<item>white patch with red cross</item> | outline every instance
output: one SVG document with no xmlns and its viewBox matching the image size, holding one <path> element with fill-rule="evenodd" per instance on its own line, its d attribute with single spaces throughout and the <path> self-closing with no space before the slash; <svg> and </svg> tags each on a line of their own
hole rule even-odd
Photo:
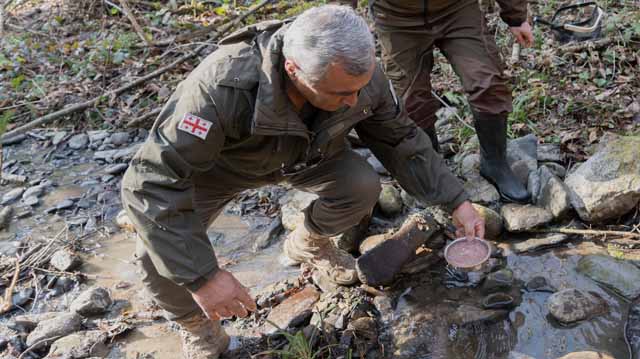
<svg viewBox="0 0 640 359">
<path fill-rule="evenodd" d="M 213 124 L 212 122 L 203 119 L 187 112 L 179 123 L 177 127 L 180 130 L 205 140 Z"/>
</svg>

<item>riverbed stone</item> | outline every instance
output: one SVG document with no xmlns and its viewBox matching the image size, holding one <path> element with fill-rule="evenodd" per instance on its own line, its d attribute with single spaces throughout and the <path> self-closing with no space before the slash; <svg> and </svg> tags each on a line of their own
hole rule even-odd
<svg viewBox="0 0 640 359">
<path fill-rule="evenodd" d="M 611 289 L 617 293 L 630 300 L 640 296 L 640 269 L 628 262 L 615 259 L 611 257 L 602 255 L 590 255 L 581 258 L 578 262 L 577 270 L 595 281 Z"/>
<path fill-rule="evenodd" d="M 282 224 L 288 230 L 293 231 L 299 225 L 304 224 L 304 211 L 312 202 L 318 198 L 316 194 L 295 190 L 287 196 L 288 201 L 283 205 L 281 206 Z"/>
<path fill-rule="evenodd" d="M 46 188 L 46 185 L 45 185 L 39 184 L 41 185 L 32 186 L 26 189 L 22 195 L 22 199 L 25 200 L 30 197 L 40 197 L 44 192 Z"/>
<path fill-rule="evenodd" d="M 520 160 L 525 161 L 530 171 L 533 171 L 537 169 L 538 153 L 537 154 L 538 141 L 536 136 L 532 134 L 507 141 L 507 157 L 508 161 L 511 165 Z"/>
<path fill-rule="evenodd" d="M 135 154 L 141 146 L 141 144 L 137 144 L 126 148 L 120 149 L 97 151 L 93 155 L 94 160 L 102 160 L 107 162 L 111 162 L 119 160 L 124 161 L 129 161 Z"/>
<path fill-rule="evenodd" d="M 506 204 L 501 209 L 501 214 L 504 219 L 505 227 L 508 231 L 515 232 L 527 231 L 528 230 L 548 223 L 553 220 L 553 214 L 544 208 L 528 204 L 527 205 L 513 204 Z"/>
<path fill-rule="evenodd" d="M 579 290 L 574 288 L 570 288 L 552 294 L 547 300 L 547 307 L 551 316 L 563 324 L 570 324 L 589 319 L 595 316 L 606 313 L 608 306 L 606 301 L 596 294 Z"/>
<path fill-rule="evenodd" d="M 563 158 L 560 146 L 560 144 L 552 143 L 547 143 L 543 144 L 537 144 L 537 160 L 541 162 L 545 161 L 554 162 L 562 162 Z"/>
<path fill-rule="evenodd" d="M 568 188 L 563 181 L 554 175 L 552 175 L 546 183 L 541 183 L 541 187 L 539 192 L 537 204 L 550 212 L 553 216 L 556 219 L 564 217 L 571 210 L 571 202 Z"/>
<path fill-rule="evenodd" d="M 556 359 L 617 359 L 612 356 L 606 353 L 590 351 L 583 351 L 579 352 L 573 352 L 558 358 Z"/>
<path fill-rule="evenodd" d="M 590 222 L 599 222 L 612 218 L 616 218 L 628 212 L 637 206 L 640 199 L 640 162 L 637 157 L 640 152 L 640 136 L 625 136 L 621 137 L 605 136 L 601 141 L 601 145 L 598 151 L 568 176 L 565 182 L 570 190 L 572 204 L 582 220 Z"/>
<path fill-rule="evenodd" d="M 68 140 L 67 144 L 69 148 L 76 150 L 80 150 L 84 149 L 88 146 L 89 142 L 89 136 L 84 133 L 80 133 L 82 134 L 77 134 L 73 136 Z"/>
<path fill-rule="evenodd" d="M 513 250 L 517 253 L 533 252 L 538 249 L 547 247 L 557 245 L 566 241 L 569 239 L 569 236 L 564 234 L 553 234 L 544 236 L 531 238 L 522 242 L 516 243 L 513 246 Z"/>
<path fill-rule="evenodd" d="M 34 330 L 40 322 L 51 319 L 55 318 L 60 315 L 65 313 L 57 312 L 44 312 L 46 313 L 32 314 L 28 314 L 18 315 L 14 317 L 7 323 L 7 327 L 18 332 L 23 333 L 28 333 Z"/>
<path fill-rule="evenodd" d="M 52 143 L 55 147 L 56 146 L 61 143 L 63 139 L 67 136 L 67 132 L 65 131 L 56 131 L 58 132 L 54 132 L 52 136 Z"/>
<path fill-rule="evenodd" d="M 87 358 L 91 356 L 97 356 L 101 357 L 107 354 L 107 346 L 105 345 L 106 335 L 103 331 L 97 330 L 92 330 L 72 334 L 56 340 L 51 346 L 49 353 L 44 359 L 78 359 Z"/>
<path fill-rule="evenodd" d="M 11 190 L 5 193 L 0 201 L 0 205 L 7 205 L 12 203 L 19 199 L 25 191 L 25 187 L 19 187 Z"/>
<path fill-rule="evenodd" d="M 49 346 L 54 339 L 48 342 L 44 339 L 65 336 L 80 330 L 82 319 L 82 317 L 76 313 L 65 313 L 54 318 L 42 321 L 37 326 L 27 337 L 26 344 L 30 346 L 42 341 L 42 346 Z"/>
<path fill-rule="evenodd" d="M 464 304 L 459 306 L 455 313 L 452 317 L 452 321 L 457 324 L 462 326 L 467 325 L 478 324 L 488 322 L 493 322 L 504 319 L 508 316 L 509 311 L 500 309 L 484 309 L 470 305 Z"/>
<path fill-rule="evenodd" d="M 502 290 L 508 290 L 513 284 L 514 280 L 514 276 L 512 271 L 508 268 L 504 268 L 495 272 L 489 273 L 486 277 L 483 284 L 482 288 L 485 293 L 491 293 Z"/>
<path fill-rule="evenodd" d="M 493 210 L 487 207 L 474 203 L 473 206 L 476 210 L 485 223 L 485 237 L 489 239 L 495 239 L 499 238 L 504 228 L 502 216 Z"/>
<path fill-rule="evenodd" d="M 320 292 L 309 285 L 301 291 L 293 295 L 285 300 L 273 309 L 268 315 L 267 320 L 273 323 L 279 328 L 285 330 L 285 329 L 298 326 L 304 323 L 312 314 L 313 305 L 320 299 Z M 264 327 L 264 333 L 273 333 L 279 330 L 267 322 Z"/>
<path fill-rule="evenodd" d="M 383 185 L 379 196 L 378 203 L 383 214 L 389 217 L 393 217 L 397 215 L 402 211 L 403 205 L 402 199 L 399 190 L 392 185 L 387 184 Z"/>
<path fill-rule="evenodd" d="M 104 172 L 110 175 L 118 175 L 122 173 L 127 169 L 129 165 L 126 163 L 121 163 L 117 164 L 114 164 L 109 166 L 105 168 Z"/>
<path fill-rule="evenodd" d="M 53 254 L 51 258 L 49 263 L 56 269 L 60 271 L 65 272 L 73 270 L 77 268 L 82 262 L 78 255 L 66 249 L 60 249 Z"/>
<path fill-rule="evenodd" d="M 77 297 L 70 305 L 70 310 L 86 317 L 86 316 L 99 315 L 105 313 L 113 303 L 110 293 L 107 289 L 100 287 L 93 287 L 86 290 Z"/>
<path fill-rule="evenodd" d="M 127 132 L 115 132 L 117 133 L 112 134 L 107 141 L 112 144 L 118 146 L 124 145 L 124 144 L 128 143 L 130 138 L 130 134 Z"/>
<path fill-rule="evenodd" d="M 565 167 L 557 163 L 553 162 L 545 162 L 541 163 L 541 165 L 546 167 L 555 175 L 559 178 L 564 179 L 566 176 L 567 172 Z"/>
<path fill-rule="evenodd" d="M 4 206 L 6 207 L 0 207 L 0 230 L 1 230 L 8 226 L 9 223 L 11 219 L 11 217 L 13 213 L 13 207 L 9 206 Z"/>
</svg>

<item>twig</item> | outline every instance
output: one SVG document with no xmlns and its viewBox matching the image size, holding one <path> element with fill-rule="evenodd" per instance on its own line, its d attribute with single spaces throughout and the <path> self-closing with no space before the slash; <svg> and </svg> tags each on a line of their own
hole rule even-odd
<svg viewBox="0 0 640 359">
<path fill-rule="evenodd" d="M 475 132 L 475 128 L 466 123 L 458 114 L 456 110 L 454 109 L 439 96 L 438 96 L 436 92 L 432 90 L 432 95 L 440 101 L 447 109 L 455 111 L 454 112 L 455 117 L 462 123 L 462 124 Z"/>
<path fill-rule="evenodd" d="M 149 80 L 159 76 L 168 71 L 176 67 L 180 64 L 196 56 L 210 44 L 203 44 L 195 49 L 190 53 L 179 58 L 170 64 L 154 71 L 138 79 L 92 99 L 69 106 L 63 109 L 46 115 L 36 119 L 22 126 L 16 128 L 4 134 L 0 139 L 5 140 L 15 136 L 38 126 L 51 122 L 56 119 L 88 108 L 94 106 L 104 98 L 108 98 L 116 96 Z M 234 20 L 228 23 L 215 34 L 213 42 L 236 25 L 265 5 L 273 0 L 264 0 L 251 9 Z"/>
<path fill-rule="evenodd" d="M 126 124 L 126 127 L 130 128 L 138 125 L 148 119 L 156 116 L 160 113 L 162 108 L 157 108 L 153 110 L 132 120 Z"/>
<path fill-rule="evenodd" d="M 119 12 L 124 13 L 124 10 L 119 6 L 113 3 L 108 0 L 103 0 L 106 4 L 118 10 Z"/>
<path fill-rule="evenodd" d="M 50 338 L 45 338 L 35 343 L 29 347 L 24 351 L 23 351 L 17 359 L 24 359 L 28 353 L 29 353 L 43 343 L 50 341 L 54 341 L 58 339 L 63 336 L 57 335 L 59 336 L 48 337 Z"/>
<path fill-rule="evenodd" d="M 511 63 L 516 63 L 519 61 L 521 48 L 519 43 L 518 42 L 514 42 L 513 44 L 511 56 Z"/>
<path fill-rule="evenodd" d="M 13 277 L 10 286 L 6 289 L 5 294 L 2 305 L 0 307 L 0 314 L 3 314 L 10 310 L 12 306 L 12 301 L 13 289 L 14 291 L 19 276 L 20 270 L 20 262 L 18 258 L 16 258 L 16 265 Z"/>
<path fill-rule="evenodd" d="M 148 46 L 155 46 L 153 40 L 148 38 L 135 17 L 128 4 L 127 0 L 119 0 L 120 4 L 121 4 L 125 14 L 128 18 L 139 37 L 145 42 L 146 42 Z"/>
<path fill-rule="evenodd" d="M 560 233 L 567 234 L 590 235 L 609 235 L 616 236 L 631 237 L 635 238 L 640 239 L 640 234 L 631 232 L 621 231 L 597 230 L 571 229 L 573 228 L 553 228 L 551 229 L 543 229 L 531 230 L 528 232 L 539 233 Z"/>
</svg>

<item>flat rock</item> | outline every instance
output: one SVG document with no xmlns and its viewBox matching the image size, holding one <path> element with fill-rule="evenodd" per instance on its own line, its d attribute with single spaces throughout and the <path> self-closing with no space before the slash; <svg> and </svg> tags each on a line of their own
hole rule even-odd
<svg viewBox="0 0 640 359">
<path fill-rule="evenodd" d="M 29 346 L 33 345 L 45 339 L 68 335 L 77 331 L 81 328 L 82 317 L 76 313 L 66 313 L 56 317 L 40 322 L 34 330 L 27 336 L 26 344 Z M 41 346 L 48 346 L 52 343 L 44 341 Z"/>
<path fill-rule="evenodd" d="M 393 217 L 401 213 L 403 206 L 403 202 L 401 196 L 400 191 L 392 185 L 384 184 L 386 185 L 382 185 L 382 189 L 379 196 L 378 203 L 381 210 L 385 215 L 389 217 Z"/>
<path fill-rule="evenodd" d="M 543 208 L 531 205 L 507 204 L 502 207 L 501 214 L 504 219 L 505 226 L 508 231 L 515 232 L 525 231 L 550 222 L 553 220 L 553 215 L 547 210 Z"/>
<path fill-rule="evenodd" d="M 18 144 L 25 140 L 27 136 L 23 134 L 18 134 L 20 135 L 13 136 L 9 138 L 2 139 L 0 142 L 4 146 L 9 146 Z"/>
<path fill-rule="evenodd" d="M 473 206 L 481 217 L 482 217 L 485 223 L 485 237 L 489 239 L 495 239 L 499 238 L 504 228 L 503 223 L 503 218 L 498 213 L 487 207 L 474 203 Z"/>
<path fill-rule="evenodd" d="M 608 307 L 607 303 L 599 296 L 593 293 L 581 291 L 574 288 L 559 291 L 553 294 L 547 299 L 547 306 L 550 315 L 563 324 L 570 324 L 589 319 L 593 317 L 606 312 Z"/>
<path fill-rule="evenodd" d="M 102 357 L 107 354 L 107 346 L 105 345 L 106 333 L 99 330 L 94 330 L 90 331 L 80 332 L 66 336 L 55 341 L 51 346 L 49 353 L 45 358 L 48 359 L 80 359 L 95 356 Z"/>
<path fill-rule="evenodd" d="M 112 175 L 117 175 L 122 173 L 127 169 L 129 165 L 126 163 L 119 163 L 121 164 L 117 164 L 111 165 L 105 168 L 105 173 Z"/>
<path fill-rule="evenodd" d="M 269 314 L 267 320 L 273 323 L 279 328 L 284 330 L 291 327 L 295 327 L 301 325 L 305 321 L 310 318 L 314 304 L 320 299 L 320 292 L 311 286 L 306 288 L 290 297 L 285 300 L 273 309 Z M 265 326 L 265 333 L 273 333 L 278 330 L 268 323 Z"/>
<path fill-rule="evenodd" d="M 13 203 L 15 201 L 20 198 L 25 191 L 25 187 L 18 187 L 7 192 L 3 195 L 1 200 L 0 201 L 0 205 L 5 205 Z"/>
<path fill-rule="evenodd" d="M 589 351 L 582 351 L 580 352 L 573 352 L 558 358 L 556 359 L 615 359 L 614 357 L 606 353 L 597 352 Z"/>
<path fill-rule="evenodd" d="M 80 258 L 74 253 L 66 249 L 62 249 L 55 252 L 52 256 L 49 263 L 55 268 L 60 271 L 65 272 L 70 271 L 75 269 L 82 263 Z"/>
<path fill-rule="evenodd" d="M 459 306 L 455 313 L 452 317 L 452 321 L 457 324 L 462 326 L 466 325 L 477 324 L 488 322 L 494 322 L 503 319 L 508 316 L 509 310 L 486 310 L 473 306 L 464 304 Z"/>
<path fill-rule="evenodd" d="M 67 145 L 70 148 L 76 150 L 80 150 L 84 149 L 88 146 L 89 142 L 89 136 L 84 133 L 80 133 L 82 134 L 77 134 L 73 136 L 68 140 Z"/>
<path fill-rule="evenodd" d="M 561 151 L 560 145 L 552 143 L 547 143 L 543 144 L 537 144 L 537 160 L 543 162 L 541 161 L 558 162 L 562 162 L 563 158 Z"/>
<path fill-rule="evenodd" d="M 123 149 L 117 149 L 100 151 L 96 151 L 93 156 L 94 160 L 103 160 L 108 162 L 112 162 L 117 160 L 126 161 L 130 160 L 135 154 L 141 146 L 141 144 L 137 144 Z"/>
<path fill-rule="evenodd" d="M 272 220 L 269 224 L 262 228 L 258 228 L 259 232 L 255 239 L 253 246 L 253 250 L 256 252 L 267 248 L 277 241 L 279 235 L 283 232 L 284 228 L 282 224 L 281 218 L 278 217 Z"/>
<path fill-rule="evenodd" d="M 44 312 L 46 313 L 35 314 L 31 314 L 19 315 L 14 317 L 7 323 L 7 327 L 13 330 L 17 331 L 21 333 L 27 333 L 33 331 L 37 326 L 40 322 L 51 319 L 55 318 L 64 313 L 58 312 Z"/>
<path fill-rule="evenodd" d="M 65 199 L 55 205 L 55 209 L 58 210 L 62 210 L 67 209 L 73 207 L 74 203 L 74 201 L 70 199 Z"/>
<path fill-rule="evenodd" d="M 92 144 L 103 141 L 105 139 L 109 137 L 110 135 L 109 131 L 105 130 L 97 130 L 93 131 L 88 131 L 87 134 L 89 137 L 90 141 Z"/>
<path fill-rule="evenodd" d="M 312 193 L 295 190 L 287 196 L 288 200 L 281 208 L 282 224 L 288 230 L 292 231 L 299 225 L 304 223 L 304 211 L 318 196 Z"/>
<path fill-rule="evenodd" d="M 623 215 L 636 207 L 640 199 L 640 162 L 637 157 L 640 152 L 640 136 L 629 136 L 623 137 L 605 136 L 601 142 L 600 149 L 590 158 L 569 175 L 565 181 L 570 191 L 572 204 L 578 213 L 581 219 L 591 222 L 598 222 Z"/>
<path fill-rule="evenodd" d="M 530 173 L 528 179 L 527 188 L 531 196 L 532 203 L 537 205 L 539 203 L 539 199 L 541 191 L 543 184 L 546 184 L 554 175 L 552 171 L 548 167 L 544 166 L 540 166 L 537 170 Z"/>
<path fill-rule="evenodd" d="M 530 239 L 517 243 L 513 244 L 513 250 L 517 253 L 533 252 L 538 249 L 556 245 L 564 242 L 568 240 L 569 236 L 562 234 L 554 234 Z"/>
<path fill-rule="evenodd" d="M 24 204 L 28 206 L 34 207 L 38 205 L 39 203 L 39 198 L 35 196 L 31 196 L 24 199 L 23 200 Z"/>
<path fill-rule="evenodd" d="M 22 195 L 22 199 L 25 200 L 25 199 L 33 196 L 38 197 L 40 197 L 44 192 L 47 186 L 45 185 L 35 185 L 37 186 L 32 186 L 26 189 Z"/>
<path fill-rule="evenodd" d="M 107 289 L 100 287 L 92 287 L 80 294 L 70 305 L 70 310 L 84 316 L 99 315 L 106 312 L 113 302 L 109 292 Z"/>
<path fill-rule="evenodd" d="M 61 143 L 63 139 L 67 136 L 67 132 L 65 131 L 57 131 L 59 132 L 54 132 L 52 136 L 52 143 L 55 147 L 56 146 Z"/>
<path fill-rule="evenodd" d="M 597 282 L 611 289 L 626 298 L 631 300 L 640 296 L 640 269 L 628 262 L 617 260 L 609 256 L 597 255 L 591 255 L 581 258 L 578 262 L 577 270 Z"/>
</svg>

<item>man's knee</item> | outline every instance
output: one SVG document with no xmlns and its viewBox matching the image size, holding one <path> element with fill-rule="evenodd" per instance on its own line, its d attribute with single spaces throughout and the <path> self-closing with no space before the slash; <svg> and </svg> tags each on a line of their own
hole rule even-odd
<svg viewBox="0 0 640 359">
<path fill-rule="evenodd" d="M 362 168 L 352 172 L 348 173 L 348 178 L 347 185 L 342 188 L 346 195 L 351 197 L 359 206 L 370 210 L 378 200 L 381 188 L 379 175 L 369 166 L 367 165 Z"/>
<path fill-rule="evenodd" d="M 510 87 L 503 81 L 499 79 L 494 79 L 485 87 L 479 87 L 469 95 L 469 102 L 472 108 L 476 112 L 494 114 L 498 114 L 506 112 L 511 112 L 512 108 L 512 99 Z"/>
</svg>

